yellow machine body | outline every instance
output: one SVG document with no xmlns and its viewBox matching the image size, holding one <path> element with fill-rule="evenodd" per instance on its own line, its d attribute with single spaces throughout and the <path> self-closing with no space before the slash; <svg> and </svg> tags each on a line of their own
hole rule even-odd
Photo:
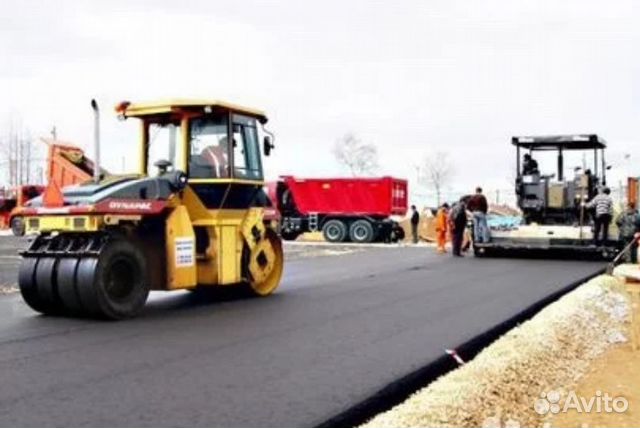
<svg viewBox="0 0 640 428">
<path fill-rule="evenodd" d="M 136 265 L 126 266 L 124 261 L 111 254 L 120 244 L 130 260 L 139 248 L 147 261 L 137 263 L 145 269 L 144 286 L 149 290 L 203 289 L 212 287 L 239 285 L 260 296 L 268 295 L 278 287 L 283 271 L 283 253 L 280 239 L 264 216 L 266 201 L 257 123 L 264 124 L 267 120 L 263 112 L 219 101 L 202 101 L 175 100 L 159 103 L 133 104 L 124 101 L 115 108 L 122 118 L 141 119 L 140 164 L 137 178 L 129 178 L 121 184 L 110 184 L 113 194 L 86 204 L 49 208 L 25 209 L 24 215 L 27 234 L 38 234 L 35 245 L 25 252 L 24 297 L 34 309 L 47 313 L 54 303 L 44 301 L 32 291 L 44 287 L 33 283 L 33 275 L 28 269 L 43 269 L 37 265 L 40 258 L 51 261 L 51 287 L 62 278 L 63 287 L 98 287 L 120 281 L 129 274 L 136 278 Z M 133 311 L 121 310 L 122 289 L 115 286 L 113 306 L 103 304 L 104 298 L 96 298 L 102 315 L 112 318 L 130 317 Z M 60 265 L 65 268 L 76 260 L 79 267 L 64 277 L 53 279 Z M 116 265 L 119 277 L 110 279 L 98 266 Z M 62 255 L 72 262 L 61 262 L 56 258 L 66 251 L 70 253 Z M 265 155 L 271 150 L 270 141 L 265 137 Z M 164 142 L 155 139 L 162 132 L 169 138 Z M 90 277 L 95 274 L 107 276 L 99 281 Z M 166 152 L 168 160 L 154 152 Z M 158 175 L 154 175 L 152 167 L 158 167 Z M 108 298 L 108 292 L 98 289 Z"/>
</svg>

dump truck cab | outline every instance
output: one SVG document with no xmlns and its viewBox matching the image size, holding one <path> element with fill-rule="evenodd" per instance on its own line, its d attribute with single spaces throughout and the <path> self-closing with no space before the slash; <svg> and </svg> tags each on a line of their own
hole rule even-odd
<svg viewBox="0 0 640 428">
<path fill-rule="evenodd" d="M 581 210 L 581 202 L 590 200 L 596 195 L 598 186 L 606 184 L 606 162 L 605 157 L 606 141 L 594 134 L 512 137 L 512 143 L 516 148 L 516 191 L 518 206 L 522 211 L 525 223 L 552 224 L 574 224 L 580 221 Z M 565 169 L 565 155 L 578 152 L 582 152 L 581 166 L 574 166 L 572 176 L 568 178 Z M 555 154 L 556 165 L 550 167 L 548 163 L 541 163 L 539 155 L 550 152 Z"/>
<path fill-rule="evenodd" d="M 61 189 L 51 186 L 23 212 L 28 231 L 38 236 L 24 253 L 19 284 L 26 301 L 36 310 L 46 313 L 58 312 L 112 318 L 125 318 L 135 315 L 143 305 L 149 290 L 204 289 L 216 286 L 236 286 L 252 294 L 267 295 L 275 291 L 282 273 L 282 250 L 280 241 L 263 211 L 269 201 L 263 189 L 262 154 L 268 155 L 273 147 L 268 135 L 260 145 L 258 128 L 268 120 L 263 112 L 220 101 L 173 100 L 153 103 L 119 103 L 115 109 L 121 120 L 136 119 L 140 121 L 139 154 L 140 162 L 137 174 L 115 177 L 97 177 L 92 182 Z M 84 295 L 88 303 L 72 297 Z"/>
</svg>

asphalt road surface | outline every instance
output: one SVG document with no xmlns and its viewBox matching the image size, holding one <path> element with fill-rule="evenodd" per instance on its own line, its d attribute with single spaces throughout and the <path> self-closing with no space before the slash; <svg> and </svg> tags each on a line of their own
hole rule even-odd
<svg viewBox="0 0 640 428">
<path fill-rule="evenodd" d="M 42 317 L 27 309 L 17 294 L 0 297 L 0 426 L 57 426 L 96 427 L 109 426 L 164 427 L 195 426 L 300 427 L 316 425 L 352 406 L 391 382 L 442 355 L 443 349 L 457 346 L 563 286 L 603 267 L 594 263 L 458 258 L 435 255 L 431 248 L 399 248 L 377 248 L 336 256 L 295 259 L 287 263 L 284 281 L 276 295 L 263 299 L 201 303 L 188 293 L 154 294 L 141 318 L 123 322 L 103 322 Z"/>
<path fill-rule="evenodd" d="M 14 285 L 16 281 L 17 272 L 20 262 L 18 251 L 25 248 L 28 242 L 26 238 L 20 238 L 12 236 L 0 236 L 0 293 L 5 289 Z"/>
</svg>

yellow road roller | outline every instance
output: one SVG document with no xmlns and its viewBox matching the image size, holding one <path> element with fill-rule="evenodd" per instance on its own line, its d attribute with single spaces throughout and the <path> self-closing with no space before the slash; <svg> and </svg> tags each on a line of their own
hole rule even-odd
<svg viewBox="0 0 640 428">
<path fill-rule="evenodd" d="M 116 107 L 116 112 L 123 120 L 134 118 L 140 121 L 140 136 L 137 153 L 133 147 L 128 156 L 141 158 L 138 174 L 103 177 L 99 163 L 99 111 L 96 102 L 92 101 L 95 117 L 95 178 L 87 183 L 60 189 L 52 182 L 42 195 L 22 209 L 26 233 L 36 235 L 23 254 L 18 281 L 23 298 L 30 307 L 43 314 L 114 319 L 131 318 L 141 311 L 151 290 L 211 290 L 215 287 L 234 287 L 251 295 L 267 296 L 277 288 L 283 272 L 283 250 L 271 213 L 270 202 L 264 190 L 262 155 L 268 156 L 273 148 L 272 135 L 263 127 L 268 118 L 261 111 L 215 100 L 170 100 L 165 102 L 139 103 L 121 102 Z"/>
</svg>

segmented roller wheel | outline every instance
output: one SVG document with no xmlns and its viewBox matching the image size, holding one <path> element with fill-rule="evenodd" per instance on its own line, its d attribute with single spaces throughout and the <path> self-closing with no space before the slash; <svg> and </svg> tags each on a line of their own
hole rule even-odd
<svg viewBox="0 0 640 428">
<path fill-rule="evenodd" d="M 61 312 L 63 308 L 57 296 L 55 275 L 56 263 L 56 258 L 24 258 L 20 267 L 18 279 L 18 284 L 24 300 L 31 308 L 38 312 L 48 315 L 55 315 Z"/>
<path fill-rule="evenodd" d="M 74 257 L 60 260 L 57 272 L 57 281 L 59 298 L 70 315 L 77 315 L 79 316 L 87 314 L 85 310 L 76 287 L 76 276 L 79 263 L 79 259 Z"/>
<path fill-rule="evenodd" d="M 273 230 L 267 229 L 265 233 L 265 237 L 254 247 L 252 251 L 246 251 L 244 259 L 245 264 L 246 274 L 249 279 L 244 288 L 250 296 L 266 296 L 273 293 L 279 284 L 283 273 L 284 260 L 281 240 Z"/>
<path fill-rule="evenodd" d="M 115 239 L 104 244 L 96 254 L 60 257 L 24 257 L 19 276 L 19 285 L 25 302 L 36 311 L 46 314 L 60 314 L 70 316 L 86 316 L 99 318 L 118 319 L 130 318 L 138 314 L 146 302 L 150 288 L 146 259 L 142 250 L 136 244 L 125 239 Z"/>
</svg>

